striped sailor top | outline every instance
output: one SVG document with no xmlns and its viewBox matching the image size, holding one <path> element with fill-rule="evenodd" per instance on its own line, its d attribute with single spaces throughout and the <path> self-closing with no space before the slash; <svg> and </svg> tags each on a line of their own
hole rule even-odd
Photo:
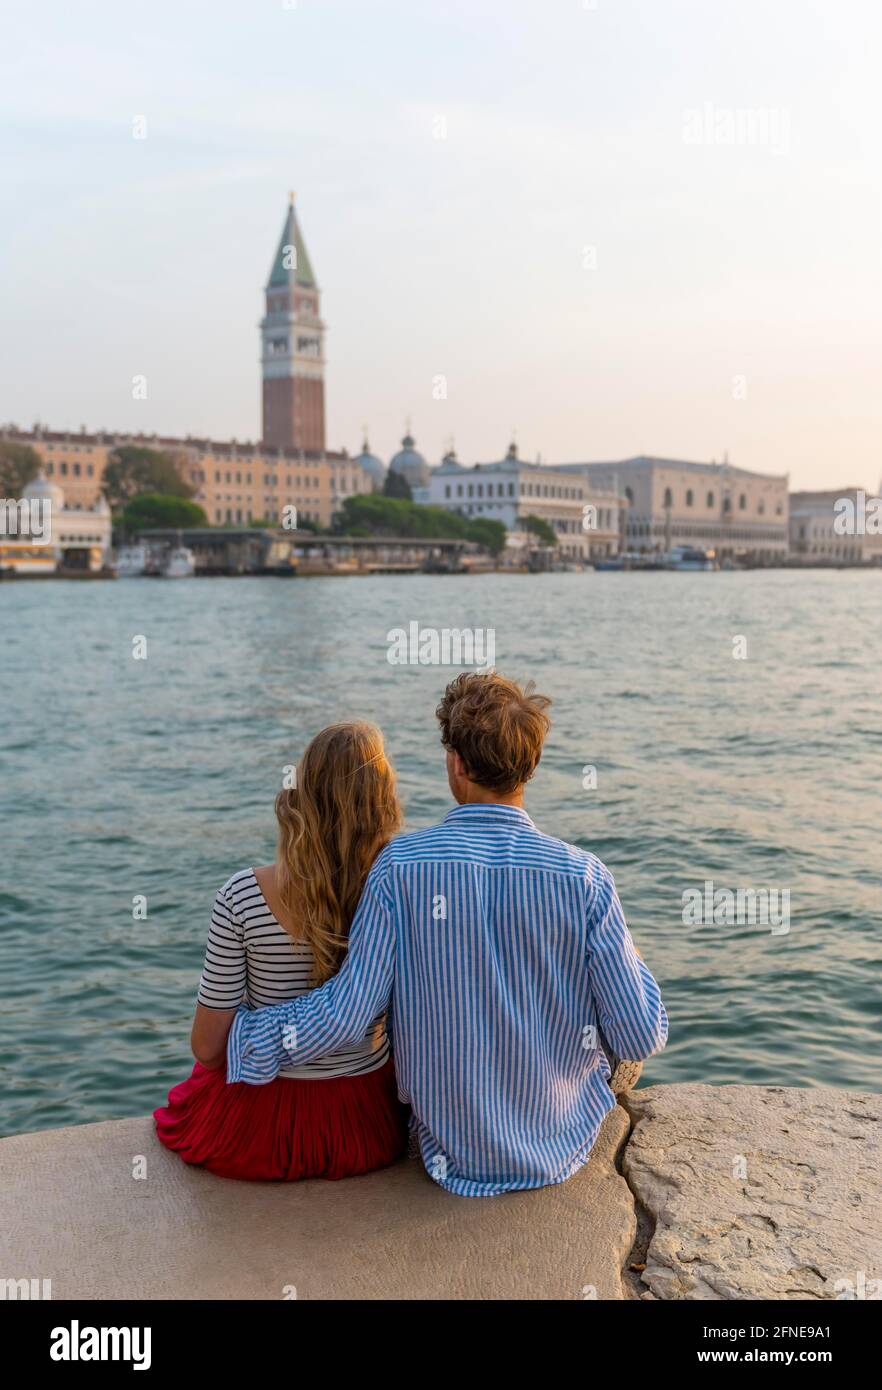
<svg viewBox="0 0 882 1390">
<path fill-rule="evenodd" d="M 295 941 L 271 912 L 251 867 L 234 874 L 216 894 L 197 1001 L 206 1007 L 219 1010 L 234 1009 L 242 1005 L 249 1009 L 291 1001 L 312 989 L 313 954 L 308 944 Z M 377 1069 L 385 1063 L 390 1052 L 383 1011 L 378 1012 L 359 1039 L 351 1041 L 320 1058 L 280 1069 L 279 1076 L 311 1080 L 360 1075 Z"/>
</svg>

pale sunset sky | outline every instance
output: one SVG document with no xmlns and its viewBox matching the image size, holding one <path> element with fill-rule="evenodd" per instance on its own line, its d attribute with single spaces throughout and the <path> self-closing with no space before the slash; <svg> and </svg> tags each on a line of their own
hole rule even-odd
<svg viewBox="0 0 882 1390">
<path fill-rule="evenodd" d="M 321 292 L 327 332 L 328 447 L 358 450 L 365 421 L 374 451 L 389 459 L 410 416 L 418 446 L 434 465 L 452 436 L 462 462 L 501 458 L 515 430 L 521 457 L 552 462 L 613 459 L 646 453 L 790 473 L 792 486 L 878 486 L 882 469 L 882 157 L 882 6 L 869 0 L 403 0 L 85 0 L 75 5 L 44 0 L 4 6 L 0 41 L 2 330 L 0 334 L 0 421 L 62 429 L 99 428 L 256 440 L 259 430 L 258 319 L 291 188 Z M 132 376 L 147 376 L 147 400 L 132 399 Z M 135 117 L 145 118 L 147 139 L 132 138 Z"/>
</svg>

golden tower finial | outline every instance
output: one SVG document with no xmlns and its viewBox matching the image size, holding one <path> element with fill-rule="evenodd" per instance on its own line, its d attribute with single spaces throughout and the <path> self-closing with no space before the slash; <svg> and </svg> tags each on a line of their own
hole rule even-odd
<svg viewBox="0 0 882 1390">
<path fill-rule="evenodd" d="M 289 205 L 293 207 L 295 202 L 296 195 L 294 191 L 289 191 Z"/>
</svg>

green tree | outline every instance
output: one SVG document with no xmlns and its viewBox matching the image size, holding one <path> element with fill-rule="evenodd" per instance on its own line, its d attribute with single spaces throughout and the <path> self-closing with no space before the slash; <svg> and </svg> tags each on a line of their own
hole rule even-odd
<svg viewBox="0 0 882 1390">
<path fill-rule="evenodd" d="M 153 493 L 141 493 L 131 500 L 117 519 L 120 529 L 128 535 L 135 534 L 145 529 L 160 528 L 200 528 L 209 526 L 208 518 L 202 507 L 187 498 Z"/>
<path fill-rule="evenodd" d="M 31 446 L 9 441 L 0 441 L 0 496 L 10 499 L 20 498 L 25 487 L 39 473 L 41 460 L 39 454 Z"/>
<path fill-rule="evenodd" d="M 548 522 L 531 513 L 522 519 L 523 528 L 537 537 L 541 544 L 555 547 L 558 543 L 558 536 Z"/>
<path fill-rule="evenodd" d="M 437 506 L 423 506 L 403 498 L 394 498 L 375 493 L 351 496 L 344 500 L 338 521 L 338 529 L 345 534 L 352 534 L 355 527 L 366 528 L 369 535 L 395 537 L 450 538 L 466 537 L 468 528 L 467 520 L 459 514 Z"/>
<path fill-rule="evenodd" d="M 192 497 L 194 490 L 182 477 L 176 456 L 171 453 L 139 445 L 124 445 L 112 450 L 104 475 L 104 489 L 113 512 L 124 507 L 137 495 L 144 493 L 185 498 Z"/>
<path fill-rule="evenodd" d="M 383 495 L 387 497 L 412 501 L 412 491 L 406 478 L 395 470 L 389 469 L 384 480 Z"/>
<path fill-rule="evenodd" d="M 494 554 L 499 554 L 506 545 L 506 529 L 502 523 L 488 518 L 469 520 L 460 513 L 438 506 L 417 504 L 402 498 L 394 498 L 375 493 L 352 496 L 344 499 L 336 525 L 337 532 L 348 535 L 432 539 L 462 539 L 474 541 Z"/>
<path fill-rule="evenodd" d="M 478 518 L 469 523 L 467 533 L 467 538 L 477 542 L 494 555 L 498 555 L 505 549 L 507 534 L 506 528 L 502 522 L 488 518 Z"/>
</svg>

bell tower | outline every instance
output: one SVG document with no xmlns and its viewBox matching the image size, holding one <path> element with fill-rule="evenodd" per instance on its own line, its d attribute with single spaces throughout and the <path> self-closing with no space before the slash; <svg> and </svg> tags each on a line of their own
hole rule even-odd
<svg viewBox="0 0 882 1390">
<path fill-rule="evenodd" d="M 265 293 L 265 314 L 261 322 L 262 414 L 262 442 L 268 446 L 323 452 L 325 447 L 324 368 L 324 325 L 320 317 L 320 294 L 298 222 L 293 192 Z"/>
</svg>

